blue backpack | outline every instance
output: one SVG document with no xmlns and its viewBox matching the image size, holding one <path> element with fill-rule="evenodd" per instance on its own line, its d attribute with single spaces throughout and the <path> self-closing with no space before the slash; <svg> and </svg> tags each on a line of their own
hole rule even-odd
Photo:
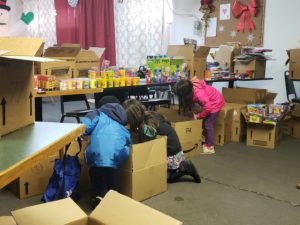
<svg viewBox="0 0 300 225">
<path fill-rule="evenodd" d="M 68 147 L 69 149 L 70 143 L 66 146 L 64 155 L 62 159 L 56 159 L 54 166 L 54 171 L 49 181 L 48 185 L 44 194 L 41 201 L 46 202 L 52 201 L 64 198 L 71 197 L 75 201 L 79 200 L 78 188 L 79 178 L 80 180 L 81 166 L 78 157 L 82 147 L 81 139 L 79 136 L 77 139 L 80 148 L 79 152 L 74 156 L 67 155 Z"/>
</svg>

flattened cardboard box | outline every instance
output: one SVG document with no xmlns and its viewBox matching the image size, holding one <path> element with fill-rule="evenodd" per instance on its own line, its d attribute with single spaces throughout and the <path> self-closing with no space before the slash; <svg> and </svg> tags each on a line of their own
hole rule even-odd
<svg viewBox="0 0 300 225">
<path fill-rule="evenodd" d="M 175 130 L 178 136 L 180 143 L 182 147 L 182 150 L 187 158 L 193 157 L 199 155 L 200 155 L 201 151 L 202 125 L 202 120 L 195 120 L 189 117 L 184 116 L 178 114 L 178 110 L 173 108 L 160 108 L 156 111 L 163 115 L 170 121 L 172 126 Z"/>
<path fill-rule="evenodd" d="M 196 75 L 199 79 L 203 79 L 206 68 L 206 60 L 210 50 L 210 47 L 204 46 L 199 46 L 197 47 L 195 53 L 194 50 L 194 45 L 169 45 L 167 51 L 167 55 L 172 56 L 184 57 L 184 61 L 187 65 L 190 72 L 190 77 Z"/>
<path fill-rule="evenodd" d="M 119 189 L 121 193 L 126 195 L 136 200 L 141 201 L 163 192 L 167 190 L 167 142 L 166 137 L 161 136 L 156 139 L 142 143 L 132 145 L 129 159 L 118 171 Z"/>
<path fill-rule="evenodd" d="M 300 48 L 296 48 L 298 49 L 291 49 L 287 51 L 289 58 L 289 79 L 300 79 Z"/>
<path fill-rule="evenodd" d="M 214 128 L 214 144 L 216 145 L 223 146 L 231 141 L 232 130 L 233 116 L 234 109 L 232 107 L 224 106 L 224 107 L 220 112 L 216 121 Z"/>
<path fill-rule="evenodd" d="M 48 184 L 49 180 L 53 173 L 53 169 L 55 161 L 55 160 L 60 158 L 59 154 L 58 153 L 56 154 L 48 157 L 40 163 L 28 170 L 21 174 L 19 178 L 14 181 L 10 184 L 9 183 L 9 188 L 21 199 L 27 198 L 33 196 L 43 194 Z"/>
<path fill-rule="evenodd" d="M 42 39 L 20 38 L 12 38 L 16 43 L 12 47 L 14 51 L 9 51 L 11 46 L 4 46 L 7 44 L 11 44 L 11 38 L 0 38 L 0 72 L 1 76 L 0 89 L 0 99 L 2 107 L 0 111 L 0 118 L 2 118 L 0 129 L 0 136 L 4 135 L 31 124 L 35 121 L 35 108 L 33 94 L 33 62 L 55 61 L 56 60 L 39 57 L 34 57 L 40 49 L 43 44 Z M 26 46 L 30 47 L 25 51 Z M 22 45 L 22 43 L 26 43 L 26 45 Z"/>
<path fill-rule="evenodd" d="M 183 223 L 171 217 L 134 200 L 130 198 L 113 191 L 109 191 L 91 214 L 87 216 L 80 207 L 69 198 L 61 200 L 38 205 L 29 207 L 14 211 L 11 212 L 18 225 L 68 225 L 122 225 L 126 224 L 147 225 L 155 225 L 159 224 L 168 225 L 181 225 Z"/>
</svg>

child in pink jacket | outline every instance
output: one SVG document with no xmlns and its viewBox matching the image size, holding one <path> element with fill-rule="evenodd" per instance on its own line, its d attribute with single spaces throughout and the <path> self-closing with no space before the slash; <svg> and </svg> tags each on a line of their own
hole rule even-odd
<svg viewBox="0 0 300 225">
<path fill-rule="evenodd" d="M 180 80 L 176 83 L 175 87 L 175 91 L 178 96 L 179 100 L 179 107 L 185 111 L 188 109 L 192 110 L 194 114 L 194 119 L 203 119 L 204 134 L 205 138 L 205 143 L 203 146 L 203 153 L 210 154 L 215 153 L 214 148 L 214 125 L 219 113 L 224 105 L 224 99 L 222 95 L 218 90 L 211 86 L 207 85 L 204 80 L 200 80 L 196 77 L 194 77 L 190 80 Z M 201 111 L 197 105 L 198 103 L 201 107 Z"/>
</svg>

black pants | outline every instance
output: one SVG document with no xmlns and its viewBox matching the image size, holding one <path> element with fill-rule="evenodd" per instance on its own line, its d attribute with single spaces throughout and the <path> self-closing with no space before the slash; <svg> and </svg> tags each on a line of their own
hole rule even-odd
<svg viewBox="0 0 300 225">
<path fill-rule="evenodd" d="M 117 189 L 116 185 L 116 170 L 115 168 L 107 167 L 90 167 L 89 172 L 92 188 L 95 195 L 96 196 L 104 197 L 106 193 L 110 190 L 115 190 Z"/>
</svg>

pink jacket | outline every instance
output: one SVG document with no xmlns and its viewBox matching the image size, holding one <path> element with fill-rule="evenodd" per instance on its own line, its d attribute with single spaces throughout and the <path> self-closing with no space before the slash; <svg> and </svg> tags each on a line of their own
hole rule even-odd
<svg viewBox="0 0 300 225">
<path fill-rule="evenodd" d="M 191 81 L 193 84 L 193 102 L 199 104 L 203 106 L 203 110 L 202 112 L 197 114 L 196 117 L 199 118 L 204 118 L 209 115 L 208 114 L 217 112 L 221 110 L 224 105 L 224 99 L 222 95 L 218 90 L 211 86 L 207 85 L 205 81 L 204 80 L 200 80 L 196 77 L 193 77 Z"/>
</svg>

